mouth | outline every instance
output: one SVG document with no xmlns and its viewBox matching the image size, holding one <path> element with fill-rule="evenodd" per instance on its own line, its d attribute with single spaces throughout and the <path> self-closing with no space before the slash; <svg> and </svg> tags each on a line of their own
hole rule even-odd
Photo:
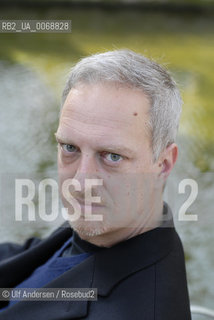
<svg viewBox="0 0 214 320">
<path fill-rule="evenodd" d="M 93 202 L 78 200 L 80 199 L 76 199 L 80 205 L 82 207 L 86 207 L 99 208 L 103 208 L 104 206 L 103 204 L 95 202 L 91 201 Z"/>
<path fill-rule="evenodd" d="M 88 221 L 98 222 L 103 221 L 104 217 L 103 211 L 104 207 L 105 206 L 99 203 L 93 203 L 79 201 L 79 202 L 81 209 L 81 218 L 82 218 Z"/>
<path fill-rule="evenodd" d="M 82 212 L 84 212 L 88 211 L 89 208 L 92 212 L 97 211 L 98 211 L 104 208 L 104 206 L 96 203 L 85 204 L 83 203 L 79 203 L 81 208 Z"/>
</svg>

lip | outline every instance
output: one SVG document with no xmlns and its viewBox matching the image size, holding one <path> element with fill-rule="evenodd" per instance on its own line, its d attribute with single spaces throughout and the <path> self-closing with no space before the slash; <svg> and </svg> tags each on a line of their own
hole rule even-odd
<svg viewBox="0 0 214 320">
<path fill-rule="evenodd" d="M 90 203 L 81 201 L 77 199 L 76 199 L 82 208 L 83 207 L 92 207 L 92 208 L 97 207 L 100 208 L 105 206 L 99 203 L 91 202 Z"/>
<path fill-rule="evenodd" d="M 81 202 L 80 201 L 80 205 L 81 211 L 84 217 L 86 213 L 86 212 L 90 212 L 91 214 L 94 213 L 94 214 L 96 213 L 100 214 L 101 212 L 102 210 L 103 212 L 104 206 L 97 203 L 93 203 L 89 205 L 87 203 L 87 205 Z"/>
<path fill-rule="evenodd" d="M 102 205 L 97 204 L 99 203 L 93 203 L 93 202 L 90 204 L 79 203 L 82 209 L 83 208 L 87 208 L 91 207 L 93 209 L 97 209 L 105 207 Z"/>
</svg>

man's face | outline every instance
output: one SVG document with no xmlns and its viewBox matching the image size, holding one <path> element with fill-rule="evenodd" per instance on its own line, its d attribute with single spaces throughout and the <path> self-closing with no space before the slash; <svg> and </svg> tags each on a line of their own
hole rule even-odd
<svg viewBox="0 0 214 320">
<path fill-rule="evenodd" d="M 93 237 L 122 239 L 130 237 L 141 230 L 151 228 L 149 225 L 159 189 L 156 183 L 160 169 L 157 163 L 153 163 L 153 156 L 151 146 L 151 134 L 148 127 L 149 115 L 149 101 L 140 90 L 108 84 L 81 84 L 71 90 L 64 104 L 61 115 L 56 137 L 59 143 L 58 152 L 58 167 L 60 188 L 66 179 L 77 179 L 81 186 L 81 191 L 70 190 L 73 197 L 84 203 L 85 197 L 85 179 L 102 179 L 103 184 L 92 187 L 92 196 L 100 196 L 101 200 L 100 205 L 92 204 L 92 214 L 102 215 L 103 221 L 86 221 L 84 214 L 85 206 L 81 204 L 82 214 L 77 221 L 69 222 L 82 238 L 90 241 Z M 73 207 L 61 193 L 63 203 L 71 217 L 74 212 Z"/>
</svg>

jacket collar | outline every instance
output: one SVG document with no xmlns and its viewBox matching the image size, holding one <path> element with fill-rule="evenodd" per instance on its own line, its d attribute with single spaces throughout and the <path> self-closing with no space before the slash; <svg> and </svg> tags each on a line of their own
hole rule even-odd
<svg viewBox="0 0 214 320">
<path fill-rule="evenodd" d="M 176 235 L 176 231 L 175 231 L 171 212 L 168 206 L 164 204 L 165 217 L 167 217 L 166 221 L 162 223 L 160 227 L 154 229 L 122 242 L 104 251 L 100 251 L 96 254 L 96 258 L 94 274 L 93 287 L 98 288 L 98 295 L 105 296 L 109 294 L 113 287 L 123 279 L 134 273 L 147 267 L 159 261 L 169 254 L 173 247 Z"/>
</svg>

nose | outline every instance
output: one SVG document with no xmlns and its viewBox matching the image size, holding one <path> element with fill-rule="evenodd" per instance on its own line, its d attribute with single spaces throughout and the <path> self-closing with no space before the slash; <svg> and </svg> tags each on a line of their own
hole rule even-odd
<svg viewBox="0 0 214 320">
<path fill-rule="evenodd" d="M 74 178 L 78 180 L 81 186 L 81 190 L 84 190 L 85 188 L 85 180 L 88 179 L 97 179 L 99 178 L 98 169 L 97 165 L 98 165 L 94 155 L 86 152 L 84 153 L 82 153 L 76 170 Z"/>
</svg>

